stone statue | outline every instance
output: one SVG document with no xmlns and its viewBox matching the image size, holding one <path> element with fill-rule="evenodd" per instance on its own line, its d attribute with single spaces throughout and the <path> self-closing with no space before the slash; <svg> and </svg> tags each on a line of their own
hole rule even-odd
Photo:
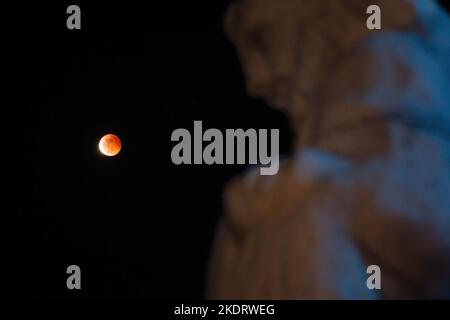
<svg viewBox="0 0 450 320">
<path fill-rule="evenodd" d="M 281 163 L 278 176 L 259 176 L 257 169 L 231 181 L 226 189 L 224 215 L 217 230 L 209 268 L 207 297 L 215 299 L 345 299 L 450 298 L 450 19 L 434 0 L 238 0 L 230 6 L 225 21 L 227 34 L 238 50 L 250 95 L 264 98 L 271 106 L 284 110 L 296 132 L 295 155 Z M 382 14 L 382 30 L 368 30 L 366 8 L 373 3 L 380 6 Z M 369 290 L 367 268 L 375 264 L 381 269 L 381 290 Z"/>
</svg>

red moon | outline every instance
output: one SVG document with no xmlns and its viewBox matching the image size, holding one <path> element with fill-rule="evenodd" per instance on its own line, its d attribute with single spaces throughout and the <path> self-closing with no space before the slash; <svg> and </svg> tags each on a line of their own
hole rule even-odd
<svg viewBox="0 0 450 320">
<path fill-rule="evenodd" d="M 104 136 L 100 139 L 99 145 L 99 149 L 101 153 L 107 156 L 111 157 L 117 155 L 121 150 L 122 145 L 121 141 L 119 137 L 113 134 L 108 134 Z"/>
</svg>

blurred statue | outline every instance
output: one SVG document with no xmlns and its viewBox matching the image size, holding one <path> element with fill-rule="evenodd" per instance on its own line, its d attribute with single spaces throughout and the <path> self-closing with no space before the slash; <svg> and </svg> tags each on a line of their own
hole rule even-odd
<svg viewBox="0 0 450 320">
<path fill-rule="evenodd" d="M 263 97 L 271 106 L 283 110 L 289 117 L 296 132 L 295 155 L 281 163 L 278 176 L 259 176 L 257 169 L 235 179 L 229 184 L 225 193 L 225 214 L 219 225 L 211 256 L 207 298 L 218 299 L 342 299 L 450 298 L 450 18 L 433 0 L 242 0 L 231 5 L 226 17 L 226 32 L 237 47 L 243 66 L 248 91 L 252 96 Z M 371 31 L 366 28 L 367 7 L 373 4 L 379 5 L 382 13 L 382 31 Z M 369 290 L 367 269 L 372 264 L 381 268 L 381 290 Z"/>
</svg>

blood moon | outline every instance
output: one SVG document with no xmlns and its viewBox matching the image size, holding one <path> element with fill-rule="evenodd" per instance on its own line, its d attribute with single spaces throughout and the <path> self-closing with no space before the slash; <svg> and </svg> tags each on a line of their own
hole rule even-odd
<svg viewBox="0 0 450 320">
<path fill-rule="evenodd" d="M 107 156 L 111 157 L 116 155 L 121 151 L 122 145 L 121 141 L 119 137 L 113 134 L 105 134 L 101 139 L 99 143 L 99 149 L 101 153 Z"/>
</svg>

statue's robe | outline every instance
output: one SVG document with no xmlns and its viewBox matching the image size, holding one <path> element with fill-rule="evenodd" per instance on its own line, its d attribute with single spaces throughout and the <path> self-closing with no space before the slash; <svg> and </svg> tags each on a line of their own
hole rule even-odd
<svg viewBox="0 0 450 320">
<path fill-rule="evenodd" d="M 253 170 L 231 182 L 226 190 L 224 215 L 218 227 L 211 257 L 207 297 L 215 299 L 252 299 L 351 298 L 450 298 L 450 25 L 445 15 L 440 21 L 430 21 L 427 32 L 382 32 L 365 39 L 329 74 L 330 80 L 321 95 L 323 109 L 320 130 L 315 145 L 299 147 L 293 157 L 282 163 L 277 176 L 258 176 L 259 170 Z M 367 286 L 367 267 L 374 264 L 381 268 L 381 290 L 369 290 Z"/>
</svg>

